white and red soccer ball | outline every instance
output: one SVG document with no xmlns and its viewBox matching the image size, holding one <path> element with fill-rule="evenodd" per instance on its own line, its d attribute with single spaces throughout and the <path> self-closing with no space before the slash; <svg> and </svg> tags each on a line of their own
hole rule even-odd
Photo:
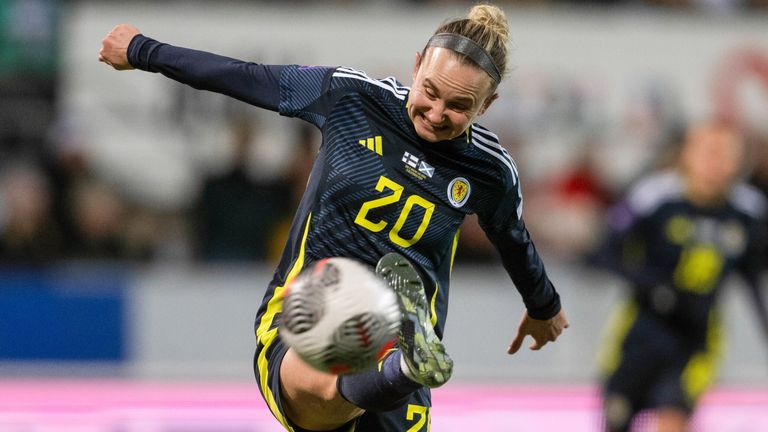
<svg viewBox="0 0 768 432">
<path fill-rule="evenodd" d="M 335 257 L 321 260 L 300 273 L 286 288 L 279 328 L 279 333 L 284 342 L 290 347 L 308 364 L 318 370 L 338 374 L 356 373 L 373 366 L 393 345 L 400 323 L 401 315 L 396 294 L 371 270 L 359 262 L 348 258 Z"/>
</svg>

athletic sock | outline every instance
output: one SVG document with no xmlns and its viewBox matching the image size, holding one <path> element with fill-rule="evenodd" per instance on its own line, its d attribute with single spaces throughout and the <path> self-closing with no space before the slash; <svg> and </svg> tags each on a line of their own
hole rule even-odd
<svg viewBox="0 0 768 432">
<path fill-rule="evenodd" d="M 398 350 L 397 353 L 400 357 L 400 369 L 403 375 L 410 380 L 416 382 L 412 373 L 405 359 L 402 355 L 402 352 Z"/>
<path fill-rule="evenodd" d="M 337 383 L 337 388 L 340 394 L 349 402 L 367 411 L 378 412 L 392 410 L 404 404 L 412 393 L 423 386 L 408 378 L 401 367 L 401 350 L 395 350 L 384 359 L 380 369 L 376 367 L 357 374 L 339 376 Z"/>
</svg>

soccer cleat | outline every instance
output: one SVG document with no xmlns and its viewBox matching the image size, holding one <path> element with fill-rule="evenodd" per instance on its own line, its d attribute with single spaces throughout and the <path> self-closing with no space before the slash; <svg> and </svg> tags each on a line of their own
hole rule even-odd
<svg viewBox="0 0 768 432">
<path fill-rule="evenodd" d="M 406 375 L 421 385 L 432 388 L 438 387 L 447 382 L 452 373 L 453 361 L 446 352 L 444 346 L 435 333 L 430 319 L 429 306 L 424 289 L 423 283 L 418 273 L 406 258 L 396 253 L 389 253 L 380 259 L 376 268 L 376 272 L 397 293 L 403 317 L 398 335 L 398 343 L 404 360 L 408 369 Z"/>
</svg>

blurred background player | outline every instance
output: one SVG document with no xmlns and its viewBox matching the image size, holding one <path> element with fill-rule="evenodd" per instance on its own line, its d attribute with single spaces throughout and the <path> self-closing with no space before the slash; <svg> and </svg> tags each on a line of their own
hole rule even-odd
<svg viewBox="0 0 768 432">
<path fill-rule="evenodd" d="M 624 201 L 609 211 L 610 237 L 601 255 L 602 262 L 625 277 L 631 288 L 629 300 L 621 306 L 610 323 L 610 335 L 601 357 L 601 366 L 605 375 L 603 392 L 606 430 L 611 432 L 628 431 L 636 414 L 645 409 L 654 409 L 659 432 L 687 431 L 689 419 L 700 397 L 712 384 L 722 349 L 722 331 L 717 303 L 726 276 L 735 271 L 740 273 L 747 283 L 764 334 L 768 342 L 768 315 L 758 282 L 764 265 L 766 241 L 765 229 L 766 201 L 760 192 L 740 181 L 744 166 L 745 145 L 738 131 L 717 121 L 695 124 L 687 131 L 676 168 L 649 175 L 633 186 Z"/>
<path fill-rule="evenodd" d="M 555 340 L 568 324 L 557 293 L 522 221 L 522 197 L 517 168 L 494 134 L 473 122 L 498 96 L 496 88 L 507 71 L 508 22 L 500 8 L 484 4 L 471 9 L 469 17 L 442 24 L 416 58 L 411 89 L 391 79 L 376 80 L 359 71 L 347 68 L 304 66 L 267 66 L 244 62 L 204 52 L 170 46 L 141 35 L 135 27 L 120 24 L 105 37 L 99 59 L 119 70 L 136 68 L 161 74 L 197 88 L 219 92 L 267 109 L 310 122 L 323 131 L 323 141 L 280 262 L 257 316 L 257 350 L 254 365 L 262 393 L 274 416 L 289 430 L 413 431 L 429 429 L 430 389 L 444 384 L 452 374 L 452 363 L 441 342 L 446 315 L 450 273 L 460 226 L 466 215 L 477 214 L 483 229 L 499 250 L 504 265 L 527 307 L 508 353 L 517 352 L 527 335 L 534 337 L 533 350 Z M 394 287 L 413 282 L 423 289 L 402 292 L 404 317 L 398 348 L 367 373 L 339 377 L 313 370 L 282 342 L 277 332 L 283 288 L 308 264 L 328 256 L 353 257 L 376 269 Z"/>
</svg>

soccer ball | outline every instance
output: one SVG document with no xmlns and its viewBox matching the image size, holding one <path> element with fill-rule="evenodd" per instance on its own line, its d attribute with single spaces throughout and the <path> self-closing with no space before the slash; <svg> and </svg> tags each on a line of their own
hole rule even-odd
<svg viewBox="0 0 768 432">
<path fill-rule="evenodd" d="M 318 370 L 338 375 L 358 372 L 371 367 L 393 346 L 395 336 L 400 324 L 401 316 L 396 295 L 375 273 L 361 263 L 349 258 L 335 257 L 321 260 L 303 271 L 287 286 L 283 300 L 283 308 L 279 326 L 279 333 L 285 343 L 290 347 L 308 364 Z"/>
</svg>

